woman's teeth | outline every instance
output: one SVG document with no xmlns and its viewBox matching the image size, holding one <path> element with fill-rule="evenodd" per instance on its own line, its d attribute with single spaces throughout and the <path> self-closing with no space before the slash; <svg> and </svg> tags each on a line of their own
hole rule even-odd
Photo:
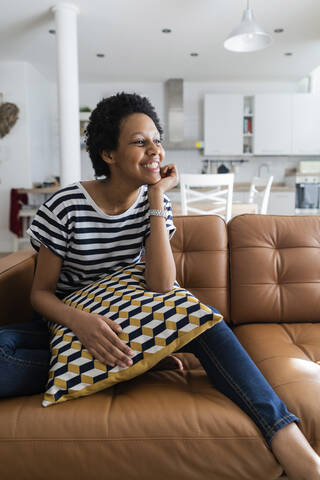
<svg viewBox="0 0 320 480">
<path fill-rule="evenodd" d="M 145 168 L 154 169 L 159 167 L 159 164 L 156 162 L 152 162 L 154 163 L 150 163 L 145 165 L 144 164 Z"/>
</svg>

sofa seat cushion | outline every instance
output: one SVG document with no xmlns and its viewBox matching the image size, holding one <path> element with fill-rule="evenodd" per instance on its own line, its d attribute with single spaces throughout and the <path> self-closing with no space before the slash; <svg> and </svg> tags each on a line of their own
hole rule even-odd
<svg viewBox="0 0 320 480">
<path fill-rule="evenodd" d="M 242 325 L 235 328 L 234 332 L 251 357 L 278 395 L 286 404 L 291 412 L 299 417 L 302 430 L 312 445 L 320 454 L 320 422 L 319 409 L 320 387 L 320 324 L 307 323 L 301 324 L 254 324 Z"/>
<path fill-rule="evenodd" d="M 127 478 L 138 480 L 152 476 L 153 480 L 173 479 L 177 480 L 239 479 L 257 478 L 268 480 L 280 477 L 282 469 L 275 460 L 256 426 L 249 417 L 227 398 L 212 387 L 203 369 L 196 370 L 147 372 L 131 380 L 121 383 L 88 397 L 79 398 L 71 402 L 64 402 L 48 409 L 41 406 L 41 395 L 2 399 L 0 403 L 0 458 L 7 460 L 1 463 L 1 480 L 11 480 L 15 478 L 43 480 L 44 472 L 46 480 L 54 480 L 58 478 L 99 479 L 117 480 Z"/>
</svg>

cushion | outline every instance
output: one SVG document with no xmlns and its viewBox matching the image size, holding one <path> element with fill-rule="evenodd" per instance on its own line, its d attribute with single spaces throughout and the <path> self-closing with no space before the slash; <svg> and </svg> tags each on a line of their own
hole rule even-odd
<svg viewBox="0 0 320 480">
<path fill-rule="evenodd" d="M 188 291 L 182 288 L 175 282 L 173 290 L 163 294 L 147 291 L 144 277 L 145 263 L 140 263 L 127 266 L 111 274 L 101 277 L 95 282 L 69 295 L 61 301 L 72 307 L 107 316 L 121 326 L 122 332 L 118 336 L 133 350 L 132 365 L 124 367 L 106 365 L 95 359 L 81 343 L 70 329 L 49 320 L 51 359 L 47 388 L 41 404 L 45 407 L 79 397 L 89 395 L 123 381 L 129 380 L 149 370 L 163 358 L 182 347 L 204 331 L 222 320 L 222 316 L 218 311 L 203 304 Z"/>
</svg>

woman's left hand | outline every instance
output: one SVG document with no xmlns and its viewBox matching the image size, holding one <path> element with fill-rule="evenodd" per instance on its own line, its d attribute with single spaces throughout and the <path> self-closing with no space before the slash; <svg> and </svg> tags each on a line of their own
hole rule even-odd
<svg viewBox="0 0 320 480">
<path fill-rule="evenodd" d="M 173 355 L 168 355 L 170 356 L 166 357 L 159 362 L 154 367 L 150 369 L 150 371 L 163 370 L 168 370 L 177 369 L 181 371 L 183 370 L 183 364 L 179 358 Z"/>
<path fill-rule="evenodd" d="M 170 190 L 178 184 L 178 171 L 176 165 L 172 164 L 168 164 L 160 168 L 160 172 L 161 178 L 157 183 L 150 185 L 149 186 L 149 191 L 156 190 L 161 190 L 161 193 L 165 193 L 165 192 Z"/>
</svg>

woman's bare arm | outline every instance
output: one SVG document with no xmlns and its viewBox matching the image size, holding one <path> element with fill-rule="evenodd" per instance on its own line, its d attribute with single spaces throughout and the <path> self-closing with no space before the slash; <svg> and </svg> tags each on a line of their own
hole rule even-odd
<svg viewBox="0 0 320 480">
<path fill-rule="evenodd" d="M 150 216 L 150 233 L 146 240 L 145 249 L 145 257 L 146 263 L 145 278 L 148 288 L 152 291 L 163 293 L 172 289 L 176 278 L 176 269 L 169 238 L 168 232 L 166 226 L 166 220 L 164 217 Z M 150 208 L 164 210 L 164 205 L 163 196 L 164 192 L 172 188 L 177 184 L 178 178 L 176 167 L 173 165 L 168 165 L 163 168 L 161 174 L 164 177 L 157 183 L 148 187 L 148 193 Z"/>
</svg>

